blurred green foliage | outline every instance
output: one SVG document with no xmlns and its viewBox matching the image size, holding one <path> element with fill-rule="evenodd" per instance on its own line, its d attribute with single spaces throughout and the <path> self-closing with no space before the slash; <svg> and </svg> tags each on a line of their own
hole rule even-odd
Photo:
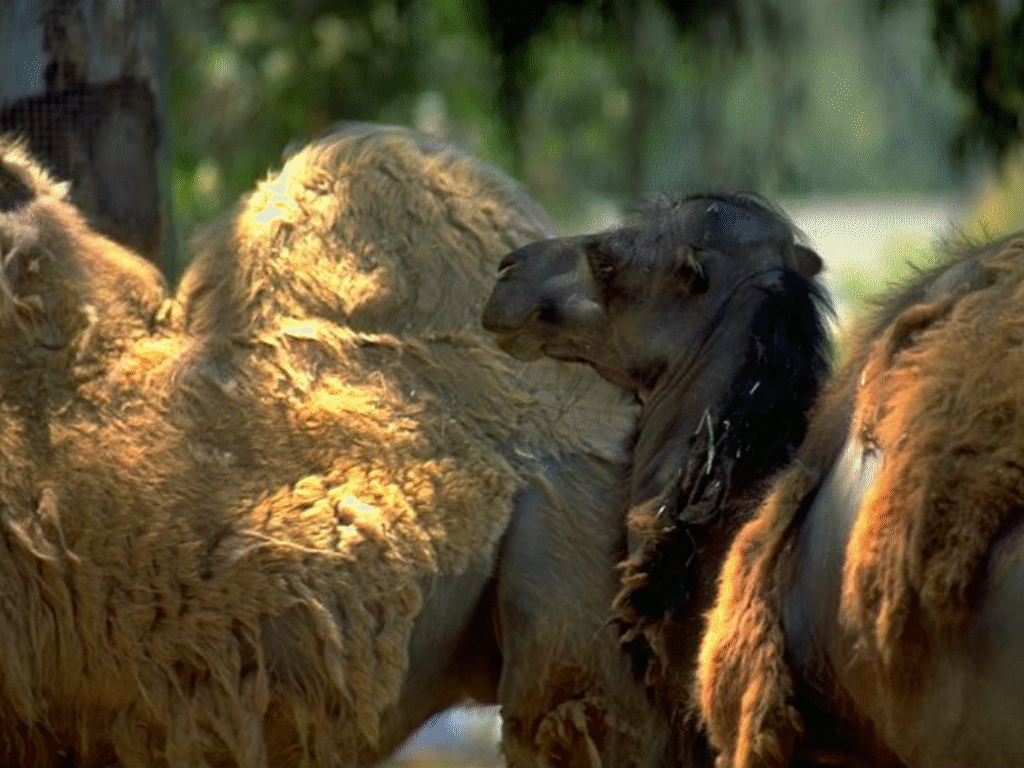
<svg viewBox="0 0 1024 768">
<path fill-rule="evenodd" d="M 773 195 L 950 190 L 961 181 L 945 150 L 967 117 L 968 105 L 941 73 L 931 39 L 930 3 L 905 1 L 880 17 L 857 0 L 705 3 L 690 15 L 657 1 L 577 2 L 543 8 L 513 45 L 496 33 L 493 7 L 478 0 L 362 0 L 197 0 L 169 4 L 174 207 L 182 236 L 227 207 L 279 161 L 284 146 L 311 139 L 339 120 L 358 119 L 406 124 L 449 139 L 518 176 L 567 232 L 612 222 L 621 209 L 646 193 L 746 187 Z M 520 95 L 507 99 L 510 78 Z"/>
<path fill-rule="evenodd" d="M 986 239 L 1000 236 L 1024 228 L 1024 153 L 1018 150 L 1001 166 L 999 174 L 990 176 L 981 183 L 970 214 L 963 225 L 964 233 L 969 237 L 976 239 Z"/>
<path fill-rule="evenodd" d="M 923 0 L 931 20 L 931 37 L 944 68 L 955 86 L 967 99 L 971 106 L 954 139 L 951 149 L 958 162 L 964 162 L 980 149 L 990 151 L 1000 162 L 1012 154 L 1024 135 L 1024 4 L 1019 0 Z M 877 7 L 883 12 L 918 0 L 876 0 Z"/>
</svg>

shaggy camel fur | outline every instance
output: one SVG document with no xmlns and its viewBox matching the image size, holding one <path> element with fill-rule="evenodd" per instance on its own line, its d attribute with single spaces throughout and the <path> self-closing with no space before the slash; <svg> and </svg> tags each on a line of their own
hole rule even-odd
<svg viewBox="0 0 1024 768">
<path fill-rule="evenodd" d="M 500 253 L 551 232 L 545 218 L 500 177 L 467 159 L 426 146 L 408 132 L 364 127 L 316 143 L 297 154 L 200 240 L 199 255 L 172 301 L 151 266 L 91 231 L 55 184 L 10 141 L 0 147 L 0 548 L 0 760 L 3 764 L 154 765 L 364 765 L 380 759 L 432 713 L 468 694 L 501 701 L 513 719 L 505 747 L 520 764 L 656 764 L 666 736 L 610 635 L 599 631 L 612 595 L 622 517 L 571 515 L 577 496 L 606 495 L 613 484 L 618 446 L 585 428 L 580 414 L 601 413 L 601 430 L 625 432 L 632 413 L 605 384 L 548 371 L 529 378 L 489 344 L 476 322 Z M 575 575 L 535 613 L 520 560 L 547 558 Z M 565 456 L 590 467 L 596 483 L 581 490 L 559 488 L 547 475 Z M 545 525 L 551 537 L 536 545 L 516 533 L 516 523 Z M 553 395 L 567 386 L 585 390 L 574 402 Z M 544 669 L 558 669 L 558 680 L 536 679 Z M 512 635 L 525 618 L 538 626 Z"/>
<path fill-rule="evenodd" d="M 1019 697 L 1003 687 L 1020 673 L 1004 656 L 1019 656 L 1021 635 L 1014 622 L 1020 595 L 1014 585 L 1024 485 L 1024 235 L 965 252 L 886 301 L 864 327 L 847 366 L 821 399 L 798 459 L 737 538 L 721 575 L 719 595 L 703 642 L 699 672 L 700 706 L 723 766 L 785 765 L 793 756 L 807 718 L 807 740 L 874 763 L 901 760 L 910 765 L 1020 764 L 1024 750 L 1019 731 Z M 811 727 L 823 723 L 840 737 L 830 743 Z M 1015 712 L 1008 724 L 1000 711 Z"/>
<path fill-rule="evenodd" d="M 814 278 L 822 264 L 816 254 L 797 243 L 789 221 L 760 199 L 751 196 L 703 195 L 648 209 L 620 230 L 535 243 L 507 256 L 484 315 L 484 326 L 496 333 L 499 346 L 524 360 L 544 356 L 586 362 L 605 377 L 637 389 L 644 401 L 634 441 L 627 503 L 630 551 L 616 603 L 626 645 L 653 693 L 673 718 L 678 759 L 686 766 L 711 761 L 692 716 L 691 693 L 703 611 L 712 605 L 715 575 L 735 532 L 747 518 L 748 502 L 774 471 L 788 461 L 804 434 L 807 412 L 826 370 L 827 345 L 824 324 L 826 301 Z"/>
</svg>

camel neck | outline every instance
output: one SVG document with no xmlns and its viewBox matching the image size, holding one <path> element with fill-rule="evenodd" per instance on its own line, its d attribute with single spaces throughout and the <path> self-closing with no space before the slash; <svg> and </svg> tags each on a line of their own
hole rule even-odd
<svg viewBox="0 0 1024 768">
<path fill-rule="evenodd" d="M 656 384 L 639 419 L 631 478 L 631 504 L 635 506 L 659 498 L 679 520 L 707 523 L 732 497 L 749 492 L 790 458 L 806 431 L 807 414 L 827 367 L 827 344 L 819 298 L 812 284 L 795 274 L 784 271 L 768 285 L 748 282 L 730 295 L 697 345 L 675 359 Z"/>
<path fill-rule="evenodd" d="M 656 383 L 639 418 L 631 476 L 631 504 L 635 506 L 659 496 L 669 496 L 671 488 L 679 488 L 686 475 L 695 473 L 702 462 L 709 468 L 715 465 L 715 451 L 732 425 L 722 423 L 722 417 L 727 405 L 721 393 L 728 389 L 743 363 L 741 352 L 745 344 L 745 322 L 723 325 L 713 329 L 703 344 L 674 361 Z"/>
</svg>

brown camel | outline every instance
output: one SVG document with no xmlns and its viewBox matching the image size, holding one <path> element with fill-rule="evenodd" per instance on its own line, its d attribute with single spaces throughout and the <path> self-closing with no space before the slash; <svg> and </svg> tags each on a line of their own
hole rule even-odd
<svg viewBox="0 0 1024 768">
<path fill-rule="evenodd" d="M 737 529 L 746 520 L 749 503 L 773 471 L 788 461 L 804 434 L 807 413 L 827 366 L 824 292 L 814 279 L 822 264 L 814 252 L 796 242 L 792 226 L 778 213 L 754 196 L 697 196 L 649 209 L 624 228 L 599 234 L 534 243 L 509 255 L 501 263 L 498 282 L 485 309 L 483 323 L 503 349 L 524 360 L 546 357 L 586 363 L 606 378 L 638 392 L 643 404 L 634 441 L 628 488 L 629 557 L 623 565 L 623 587 L 615 600 L 624 640 L 646 681 L 654 686 L 659 702 L 670 712 L 676 731 L 676 756 L 684 766 L 712 762 L 691 714 L 692 685 L 703 612 L 711 606 L 718 567 Z"/>
<path fill-rule="evenodd" d="M 626 534 L 619 485 L 635 407 L 590 371 L 524 368 L 495 348 L 478 321 L 499 258 L 507 251 L 552 233 L 544 213 L 492 169 L 408 132 L 363 124 L 300 150 L 199 240 L 198 256 L 172 299 L 152 266 L 92 231 L 53 180 L 9 140 L 0 148 L 0 765 L 103 765 L 369 765 L 386 755 L 431 714 L 468 696 L 504 706 L 504 748 L 512 765 L 655 766 L 667 763 L 668 724 L 635 677 L 606 619 Z"/>
<path fill-rule="evenodd" d="M 922 766 L 1024 766 L 1024 685 L 1024 622 L 1020 608 L 1024 585 L 1024 302 L 1024 232 L 996 243 L 952 251 L 951 257 L 884 300 L 862 326 L 846 367 L 822 396 L 797 459 L 738 537 L 722 573 L 719 594 L 701 650 L 700 704 L 723 766 L 779 766 L 795 761 Z"/>
</svg>

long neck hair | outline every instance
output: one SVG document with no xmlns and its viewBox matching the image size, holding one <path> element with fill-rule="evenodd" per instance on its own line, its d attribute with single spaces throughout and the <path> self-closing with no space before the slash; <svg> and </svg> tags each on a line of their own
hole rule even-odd
<svg viewBox="0 0 1024 768">
<path fill-rule="evenodd" d="M 653 535 L 649 532 L 640 553 L 634 553 L 625 567 L 643 575 L 619 595 L 620 614 L 629 616 L 623 639 L 643 641 L 639 629 L 674 617 L 690 616 L 706 606 L 690 606 L 698 585 L 700 551 L 716 527 L 731 533 L 746 519 L 749 506 L 740 502 L 756 496 L 772 475 L 792 458 L 806 431 L 808 411 L 817 396 L 829 366 L 830 348 L 826 325 L 832 308 L 820 284 L 788 269 L 778 268 L 753 274 L 734 289 L 711 314 L 698 344 L 671 364 L 653 391 L 639 420 L 636 453 L 647 466 L 634 462 L 633 473 L 666 479 L 655 499 L 634 498 L 633 503 L 653 508 L 658 522 Z M 632 648 L 635 659 L 645 668 L 653 652 L 650 647 Z M 661 447 L 648 453 L 641 448 L 644 441 Z"/>
</svg>

